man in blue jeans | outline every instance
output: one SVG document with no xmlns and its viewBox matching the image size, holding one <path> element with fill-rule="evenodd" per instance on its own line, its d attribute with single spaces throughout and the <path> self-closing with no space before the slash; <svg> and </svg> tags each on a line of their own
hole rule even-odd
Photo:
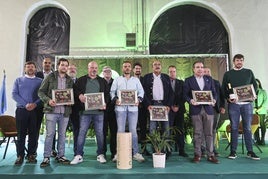
<svg viewBox="0 0 268 179">
<path fill-rule="evenodd" d="M 53 90 L 60 90 L 69 89 L 73 87 L 73 81 L 67 74 L 69 64 L 68 59 L 60 58 L 57 63 L 58 70 L 50 74 L 43 80 L 38 92 L 38 95 L 43 102 L 44 106 L 44 110 L 46 121 L 46 134 L 44 148 L 44 158 L 39 167 L 45 167 L 50 165 L 50 158 L 52 150 L 52 145 L 53 141 L 56 131 L 56 125 L 58 125 L 58 139 L 57 148 L 58 152 L 57 154 L 56 161 L 63 164 L 69 164 L 70 162 L 65 156 L 65 134 L 69 119 L 69 115 L 71 114 L 72 110 L 70 105 L 57 104 L 57 101 L 52 98 Z"/>
<path fill-rule="evenodd" d="M 83 150 L 86 138 L 87 132 L 92 121 L 94 124 L 94 129 L 96 134 L 97 144 L 97 160 L 101 163 L 107 163 L 104 154 L 104 137 L 103 133 L 104 117 L 104 111 L 106 107 L 105 105 L 99 109 L 85 110 L 86 97 L 85 94 L 92 93 L 104 93 L 105 104 L 108 104 L 109 96 L 109 89 L 107 84 L 105 80 L 97 75 L 98 71 L 98 65 L 95 61 L 91 61 L 88 65 L 88 74 L 83 76 L 78 79 L 74 85 L 74 89 L 75 103 L 80 105 L 80 124 L 78 137 L 77 144 L 77 148 L 75 152 L 75 156 L 73 160 L 72 160 L 70 164 L 77 164 L 83 162 L 83 158 L 84 152 Z"/>
<path fill-rule="evenodd" d="M 117 133 L 124 132 L 125 132 L 126 119 L 127 120 L 128 118 L 129 131 L 131 132 L 132 136 L 133 159 L 139 162 L 143 162 L 144 160 L 143 156 L 139 153 L 138 140 L 137 132 L 138 112 L 138 106 L 139 102 L 142 102 L 144 94 L 144 91 L 139 79 L 135 77 L 131 76 L 132 67 L 130 62 L 126 60 L 123 64 L 123 69 L 122 67 L 123 74 L 124 75 L 120 76 L 114 80 L 110 91 L 111 99 L 112 99 L 117 102 L 116 103 L 115 110 L 118 129 Z M 138 102 L 134 105 L 126 105 L 120 103 L 123 102 L 119 100 L 118 93 L 121 90 L 133 90 L 137 91 Z M 116 159 L 116 155 L 114 160 L 113 161 L 117 160 Z"/>
<path fill-rule="evenodd" d="M 246 101 L 241 102 L 236 99 L 238 98 L 233 97 L 232 90 L 233 88 L 252 84 L 254 87 L 255 91 L 257 91 L 257 84 L 253 72 L 249 69 L 243 68 L 244 61 L 244 57 L 241 53 L 234 56 L 233 61 L 234 68 L 228 71 L 224 74 L 222 85 L 222 89 L 226 98 L 228 102 L 228 108 L 229 116 L 231 123 L 231 146 L 230 150 L 231 150 L 230 154 L 228 157 L 229 159 L 233 159 L 237 158 L 236 151 L 238 143 L 238 131 L 240 119 L 240 115 L 242 118 L 243 128 L 245 140 L 246 147 L 248 152 L 247 153 L 247 157 L 257 161 L 261 159 L 253 152 L 252 141 L 251 125 L 253 114 L 253 103 L 254 99 Z"/>
</svg>

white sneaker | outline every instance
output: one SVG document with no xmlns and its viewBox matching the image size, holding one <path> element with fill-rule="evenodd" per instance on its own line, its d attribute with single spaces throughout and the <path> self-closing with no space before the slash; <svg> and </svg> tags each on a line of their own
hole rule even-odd
<svg viewBox="0 0 268 179">
<path fill-rule="evenodd" d="M 101 154 L 97 156 L 97 161 L 99 161 L 101 163 L 106 163 L 106 160 L 103 154 Z"/>
<path fill-rule="evenodd" d="M 139 162 L 144 162 L 145 160 L 141 154 L 139 153 L 135 153 L 137 154 L 133 155 L 133 160 L 135 160 Z"/>
<path fill-rule="evenodd" d="M 76 155 L 72 161 L 69 163 L 74 165 L 75 164 L 77 164 L 83 162 L 83 157 L 80 155 Z"/>
<path fill-rule="evenodd" d="M 112 162 L 116 162 L 117 160 L 117 154 L 115 154 L 112 160 Z"/>
</svg>

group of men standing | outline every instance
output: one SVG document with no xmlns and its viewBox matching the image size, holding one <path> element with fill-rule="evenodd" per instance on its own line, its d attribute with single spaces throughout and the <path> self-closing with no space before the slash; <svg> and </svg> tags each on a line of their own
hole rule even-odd
<svg viewBox="0 0 268 179">
<path fill-rule="evenodd" d="M 198 61 L 193 64 L 193 75 L 183 81 L 177 79 L 176 67 L 172 65 L 168 67 L 168 75 L 163 73 L 160 60 L 154 60 L 152 64 L 152 73 L 141 76 L 142 65 L 136 62 L 133 66 L 129 60 L 122 63 L 122 75 L 113 80 L 111 67 L 106 66 L 102 69 L 103 77 L 98 76 L 98 65 L 94 60 L 88 63 L 88 74 L 76 79 L 76 66 L 69 64 L 68 60 L 63 58 L 57 60 L 57 71 L 46 69 L 44 64 L 43 80 L 36 75 L 36 67 L 33 61 L 26 62 L 24 67 L 25 75 L 16 79 L 12 93 L 13 99 L 17 102 L 16 117 L 18 133 L 17 158 L 14 165 L 21 165 L 25 157 L 25 137 L 29 134 L 27 162 L 36 163 L 37 144 L 41 122 L 45 112 L 46 126 L 46 134 L 44 148 L 44 159 L 39 166 L 44 167 L 48 166 L 53 152 L 56 131 L 58 132 L 56 162 L 67 164 L 77 164 L 83 162 L 85 140 L 89 127 L 93 122 L 97 141 L 97 162 L 106 163 L 107 142 L 105 138 L 110 128 L 110 145 L 111 157 L 113 161 L 117 161 L 116 148 L 116 133 L 125 132 L 125 128 L 128 121 L 128 129 L 132 136 L 133 159 L 143 163 L 144 158 L 139 151 L 137 128 L 138 122 L 140 129 L 140 140 L 143 146 L 146 138 L 147 128 L 147 113 L 154 106 L 165 106 L 169 114 L 169 121 L 149 121 L 149 133 L 156 129 L 161 124 L 161 130 L 167 130 L 174 125 L 181 130 L 176 139 L 180 157 L 188 157 L 184 149 L 184 124 L 185 102 L 189 102 L 189 112 L 194 126 L 194 156 L 193 161 L 197 163 L 201 160 L 201 147 L 204 143 L 207 153 L 207 161 L 214 163 L 218 163 L 214 146 L 214 137 L 219 116 L 214 114 L 216 108 L 216 114 L 224 112 L 224 97 L 228 102 L 229 114 L 232 126 L 231 151 L 229 158 L 236 159 L 237 130 L 240 114 L 244 123 L 245 138 L 249 157 L 253 159 L 260 159 L 253 151 L 252 146 L 250 126 L 253 113 L 251 101 L 240 103 L 228 96 L 230 92 L 227 87 L 231 83 L 233 87 L 244 85 L 253 84 L 257 91 L 255 78 L 251 70 L 243 68 L 244 57 L 239 54 L 233 58 L 234 68 L 224 74 L 222 86 L 208 74 L 204 74 L 204 62 Z M 74 95 L 74 105 L 57 105 L 52 96 L 52 90 L 73 89 Z M 74 157 L 72 162 L 65 157 L 65 134 L 69 119 L 72 121 L 74 140 Z M 101 109 L 85 110 L 86 93 L 100 93 L 104 94 L 105 105 Z M 122 105 L 118 94 L 119 90 L 136 90 L 138 101 L 133 105 Z M 194 100 L 192 91 L 211 91 L 213 98 L 212 104 L 199 104 Z M 144 150 L 144 154 L 149 154 L 148 150 Z"/>
</svg>

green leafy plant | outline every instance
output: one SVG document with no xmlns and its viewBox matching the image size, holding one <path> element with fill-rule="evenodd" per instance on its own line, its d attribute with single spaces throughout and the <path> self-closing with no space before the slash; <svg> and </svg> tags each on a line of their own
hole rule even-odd
<svg viewBox="0 0 268 179">
<path fill-rule="evenodd" d="M 154 130 L 150 133 L 146 135 L 146 139 L 145 142 L 147 143 L 151 143 L 151 144 L 153 147 L 156 154 L 160 154 L 164 152 L 164 151 L 168 151 L 170 152 L 175 141 L 174 139 L 177 132 L 181 132 L 176 128 L 169 128 L 168 130 L 162 133 L 161 132 L 160 130 Z"/>
<path fill-rule="evenodd" d="M 184 125 L 185 135 L 190 135 L 192 138 L 193 134 L 193 126 L 192 121 L 190 116 L 189 111 L 186 111 L 184 114 Z"/>
</svg>

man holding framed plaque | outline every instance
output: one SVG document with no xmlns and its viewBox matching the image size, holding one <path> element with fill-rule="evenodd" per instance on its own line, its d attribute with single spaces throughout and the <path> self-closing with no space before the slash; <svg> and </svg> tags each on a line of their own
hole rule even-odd
<svg viewBox="0 0 268 179">
<path fill-rule="evenodd" d="M 214 149 L 213 135 L 214 111 L 213 107 L 217 99 L 215 87 L 213 79 L 209 76 L 204 76 L 204 64 L 200 61 L 196 61 L 193 65 L 193 69 L 194 75 L 185 79 L 184 87 L 183 90 L 183 94 L 185 99 L 189 104 L 189 111 L 192 121 L 194 129 L 194 155 L 193 162 L 197 163 L 200 162 L 202 153 L 201 150 L 203 136 L 205 137 L 205 141 L 207 154 L 207 161 L 214 163 L 219 163 L 218 159 L 215 157 L 213 149 Z"/>
<path fill-rule="evenodd" d="M 151 73 L 146 74 L 143 79 L 143 85 L 145 93 L 144 100 L 144 104 L 147 109 L 147 110 L 152 112 L 158 110 L 153 110 L 154 106 L 161 106 L 165 107 L 165 112 L 169 114 L 170 108 L 173 103 L 174 98 L 171 85 L 169 76 L 168 75 L 161 72 L 162 68 L 161 62 L 158 59 L 154 60 L 152 64 L 152 68 L 153 72 Z M 168 117 L 164 120 L 158 121 L 154 120 L 150 120 L 150 125 L 149 130 L 151 134 L 154 130 L 157 130 L 157 125 L 159 124 L 161 125 L 161 129 L 163 132 L 168 130 L 169 128 L 169 122 Z M 166 157 L 169 157 L 171 153 L 167 151 L 163 151 L 166 152 Z"/>
<path fill-rule="evenodd" d="M 46 135 L 44 147 L 44 157 L 43 161 L 39 166 L 44 167 L 50 165 L 50 155 L 51 157 L 53 139 L 55 135 L 56 131 L 56 125 L 58 125 L 58 140 L 57 145 L 58 153 L 56 158 L 57 162 L 64 164 L 69 164 L 70 162 L 65 156 L 65 134 L 69 119 L 69 115 L 70 115 L 72 111 L 71 106 L 73 103 L 72 93 L 73 81 L 67 74 L 69 64 L 68 59 L 60 58 L 57 63 L 58 70 L 48 75 L 43 81 L 38 92 L 38 95 L 44 104 L 44 111 L 46 119 Z"/>
<path fill-rule="evenodd" d="M 229 159 L 233 159 L 237 158 L 236 151 L 238 143 L 238 128 L 240 120 L 240 116 L 242 117 L 245 142 L 247 150 L 247 157 L 257 161 L 261 159 L 253 152 L 252 141 L 251 125 L 253 114 L 253 102 L 256 98 L 254 95 L 258 88 L 255 77 L 253 73 L 250 69 L 243 68 L 244 60 L 244 56 L 241 54 L 236 54 L 233 58 L 233 62 L 234 68 L 226 72 L 223 77 L 222 88 L 224 92 L 225 97 L 228 102 L 228 107 L 229 117 L 231 121 L 231 142 L 230 153 L 228 157 Z M 243 93 L 241 93 L 241 89 L 243 89 Z M 245 95 L 247 99 L 244 100 Z M 236 96 L 240 94 L 242 96 Z"/>
<path fill-rule="evenodd" d="M 83 151 L 87 133 L 92 121 L 94 124 L 94 129 L 96 134 L 97 144 L 97 160 L 101 163 L 106 163 L 103 146 L 104 147 L 103 125 L 104 117 L 104 110 L 106 109 L 106 105 L 109 101 L 109 89 L 107 84 L 105 80 L 98 75 L 98 64 L 94 61 L 88 62 L 88 74 L 81 77 L 77 79 L 74 85 L 74 91 L 75 101 L 79 106 L 80 116 L 80 120 L 79 133 L 77 143 L 77 148 L 75 152 L 75 156 L 73 160 L 72 160 L 70 164 L 77 164 L 83 162 L 84 151 Z M 99 104 L 96 106 L 94 103 L 94 101 Z"/>
<path fill-rule="evenodd" d="M 144 160 L 143 156 L 139 152 L 138 141 L 137 130 L 138 112 L 138 108 L 139 102 L 142 102 L 144 94 L 144 91 L 139 79 L 135 77 L 131 76 L 132 66 L 130 61 L 124 61 L 122 69 L 123 75 L 118 77 L 114 80 L 110 91 L 111 99 L 116 102 L 115 110 L 118 130 L 117 133 L 125 132 L 126 121 L 128 118 L 129 131 L 132 135 L 133 160 L 137 160 L 139 162 L 143 162 Z"/>
</svg>

